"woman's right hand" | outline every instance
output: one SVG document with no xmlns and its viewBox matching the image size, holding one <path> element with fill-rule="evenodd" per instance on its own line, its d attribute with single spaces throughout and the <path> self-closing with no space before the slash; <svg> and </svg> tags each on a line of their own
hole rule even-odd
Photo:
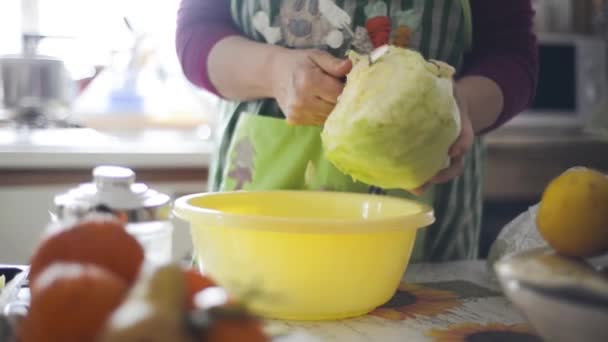
<svg viewBox="0 0 608 342">
<path fill-rule="evenodd" d="M 343 78 L 352 70 L 352 63 L 347 59 L 338 59 L 327 53 L 319 50 L 282 50 L 278 55 L 274 62 L 272 81 L 273 94 L 283 112 L 286 116 L 287 122 L 294 125 L 322 125 L 337 103 L 338 96 L 342 93 L 344 86 Z"/>
</svg>

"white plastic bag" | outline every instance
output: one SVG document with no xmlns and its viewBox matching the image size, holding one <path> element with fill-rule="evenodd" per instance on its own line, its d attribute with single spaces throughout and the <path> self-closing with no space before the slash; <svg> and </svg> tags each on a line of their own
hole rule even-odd
<svg viewBox="0 0 608 342">
<path fill-rule="evenodd" d="M 548 246 L 538 232 L 536 224 L 536 217 L 539 205 L 538 204 L 531 207 L 526 211 L 521 214 L 505 226 L 501 231 L 496 240 L 492 245 L 489 252 L 487 263 L 488 268 L 493 271 L 494 264 L 503 257 L 535 248 Z"/>
</svg>

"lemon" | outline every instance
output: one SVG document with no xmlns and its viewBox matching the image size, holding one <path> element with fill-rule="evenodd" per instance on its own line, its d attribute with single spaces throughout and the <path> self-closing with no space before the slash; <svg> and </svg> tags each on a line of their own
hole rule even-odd
<svg viewBox="0 0 608 342">
<path fill-rule="evenodd" d="M 537 217 L 537 227 L 541 235 L 551 247 L 561 254 L 576 257 L 592 257 L 608 252 L 608 176 L 595 170 L 583 167 L 576 167 L 566 171 L 550 182 L 543 194 Z"/>
</svg>

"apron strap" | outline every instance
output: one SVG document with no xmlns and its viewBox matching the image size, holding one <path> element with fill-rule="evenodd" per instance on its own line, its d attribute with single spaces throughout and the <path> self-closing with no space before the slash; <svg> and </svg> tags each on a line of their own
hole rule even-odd
<svg viewBox="0 0 608 342">
<path fill-rule="evenodd" d="M 472 13 L 471 9 L 470 0 L 460 0 L 463 11 L 465 23 L 465 50 L 469 52 L 472 47 L 473 26 L 472 19 Z"/>
</svg>

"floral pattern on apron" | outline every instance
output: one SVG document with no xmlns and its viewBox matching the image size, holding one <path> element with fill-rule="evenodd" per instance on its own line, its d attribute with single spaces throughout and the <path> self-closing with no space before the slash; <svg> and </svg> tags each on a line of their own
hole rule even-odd
<svg viewBox="0 0 608 342">
<path fill-rule="evenodd" d="M 246 102 L 222 101 L 218 140 L 218 151 L 211 168 L 210 179 L 211 191 L 292 189 L 364 192 L 418 199 L 433 205 L 437 220 L 431 227 L 419 231 L 412 260 L 436 261 L 477 258 L 482 204 L 481 181 L 482 142 L 476 138 L 473 148 L 465 157 L 465 171 L 461 176 L 448 183 L 432 187 L 423 198 L 417 198 L 402 190 L 394 189 L 385 190 L 355 181 L 350 177 L 341 173 L 324 158 L 320 137 L 321 127 L 289 126 L 275 100 L 266 99 Z M 471 38 L 470 6 L 467 0 L 241 0 L 230 0 L 233 21 L 253 40 L 298 49 L 317 48 L 342 57 L 350 49 L 365 53 L 386 42 L 420 51 L 425 57 L 444 61 L 458 68 Z"/>
</svg>

